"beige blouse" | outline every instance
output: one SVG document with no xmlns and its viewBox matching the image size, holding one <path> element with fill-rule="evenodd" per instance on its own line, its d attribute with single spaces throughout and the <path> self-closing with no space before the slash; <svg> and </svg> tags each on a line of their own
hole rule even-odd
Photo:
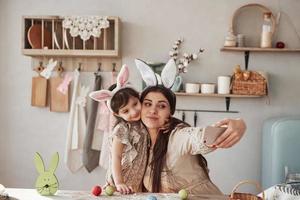
<svg viewBox="0 0 300 200">
<path fill-rule="evenodd" d="M 166 165 L 163 170 L 161 179 L 162 183 L 162 187 L 160 192 L 169 193 L 176 193 L 182 189 L 187 189 L 190 194 L 211 194 L 218 195 L 222 193 L 206 176 L 204 171 L 198 163 L 197 154 L 205 154 L 211 152 L 213 149 L 207 147 L 203 142 L 203 133 L 201 128 L 197 127 L 184 127 L 186 128 L 176 129 L 170 134 L 167 152 L 166 157 Z M 143 183 L 147 191 L 151 192 L 152 188 L 152 182 L 150 174 L 151 169 L 149 165 L 148 165 L 144 176 Z M 153 151 L 150 149 L 149 161 L 151 160 Z"/>
<path fill-rule="evenodd" d="M 121 122 L 114 128 L 112 136 L 110 139 L 110 149 L 112 145 L 113 136 L 116 136 L 121 142 L 121 143 L 125 145 L 123 150 L 121 163 L 122 167 L 122 172 L 121 172 L 124 181 L 127 185 L 132 187 L 135 192 L 141 192 L 143 176 L 146 168 L 147 160 L 147 153 L 149 136 L 147 131 L 143 124 L 140 121 L 131 123 Z M 110 154 L 109 167 L 106 175 L 108 183 L 114 185 L 113 177 L 112 176 L 111 156 Z"/>
</svg>

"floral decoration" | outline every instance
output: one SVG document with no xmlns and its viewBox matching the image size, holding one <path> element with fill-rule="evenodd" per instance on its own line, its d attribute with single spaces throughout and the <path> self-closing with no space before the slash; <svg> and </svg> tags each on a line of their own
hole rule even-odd
<svg viewBox="0 0 300 200">
<path fill-rule="evenodd" d="M 179 54 L 179 48 L 184 39 L 181 38 L 177 40 L 176 40 L 173 45 L 172 49 L 169 53 L 169 56 L 174 59 L 178 67 L 179 73 L 185 73 L 187 72 L 187 68 L 190 62 L 197 59 L 200 56 L 198 55 L 204 51 L 205 50 L 200 48 L 198 52 L 196 53 L 184 53 L 183 56 L 184 57 L 178 58 Z"/>
</svg>

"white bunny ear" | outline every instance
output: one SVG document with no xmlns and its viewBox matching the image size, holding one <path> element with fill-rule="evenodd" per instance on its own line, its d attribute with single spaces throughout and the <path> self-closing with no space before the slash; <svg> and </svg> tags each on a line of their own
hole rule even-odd
<svg viewBox="0 0 300 200">
<path fill-rule="evenodd" d="M 171 88 L 175 80 L 177 73 L 176 63 L 175 63 L 174 59 L 170 59 L 163 69 L 161 75 L 162 82 L 165 87 L 170 88 Z"/>
<path fill-rule="evenodd" d="M 125 86 L 129 78 L 129 69 L 127 65 L 123 65 L 118 75 L 117 80 L 117 86 L 118 88 L 123 87 Z"/>
<path fill-rule="evenodd" d="M 113 94 L 111 91 L 107 90 L 98 90 L 100 91 L 95 91 L 90 93 L 89 96 L 91 98 L 96 101 L 100 102 L 110 100 L 112 98 Z"/>
<path fill-rule="evenodd" d="M 137 67 L 141 74 L 142 78 L 145 82 L 147 86 L 152 86 L 157 85 L 157 81 L 156 76 L 152 69 L 147 64 L 141 60 L 137 59 L 135 59 L 135 62 Z"/>
</svg>

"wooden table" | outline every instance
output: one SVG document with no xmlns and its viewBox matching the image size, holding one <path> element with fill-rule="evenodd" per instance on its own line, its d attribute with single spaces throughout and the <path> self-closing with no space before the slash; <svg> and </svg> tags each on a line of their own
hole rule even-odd
<svg viewBox="0 0 300 200">
<path fill-rule="evenodd" d="M 43 196 L 39 195 L 35 189 L 30 189 L 10 188 L 6 188 L 5 192 L 10 196 L 7 200 L 16 200 L 14 199 L 23 200 L 98 200 L 102 199 L 117 200 L 146 200 L 149 195 L 156 196 L 157 200 L 180 200 L 178 194 L 170 193 L 162 193 L 158 194 L 148 193 L 140 193 L 129 195 L 123 195 L 116 193 L 112 196 L 107 196 L 103 194 L 98 197 L 94 196 L 88 191 L 76 191 L 64 190 L 60 190 L 53 196 Z M 225 200 L 229 199 L 225 196 L 213 195 L 199 195 L 195 196 L 191 194 L 187 200 Z M 4 199 L 0 197 L 0 200 Z"/>
</svg>

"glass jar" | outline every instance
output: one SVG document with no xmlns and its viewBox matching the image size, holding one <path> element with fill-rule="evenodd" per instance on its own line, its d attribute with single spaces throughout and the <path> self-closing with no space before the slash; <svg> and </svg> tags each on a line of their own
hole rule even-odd
<svg viewBox="0 0 300 200">
<path fill-rule="evenodd" d="M 264 19 L 262 27 L 261 42 L 261 48 L 271 48 L 272 46 L 272 26 L 271 17 L 272 13 L 270 12 L 265 12 L 264 15 Z"/>
</svg>

